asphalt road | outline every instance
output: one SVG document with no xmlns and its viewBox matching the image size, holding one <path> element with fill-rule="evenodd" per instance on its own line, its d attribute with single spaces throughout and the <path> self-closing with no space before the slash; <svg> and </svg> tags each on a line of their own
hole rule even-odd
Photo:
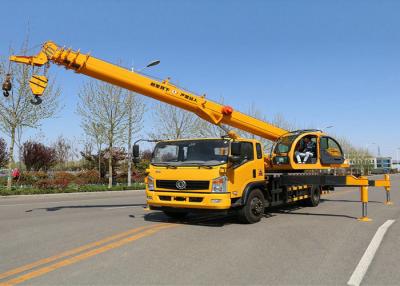
<svg viewBox="0 0 400 286">
<path fill-rule="evenodd" d="M 374 220 L 368 223 L 356 221 L 361 212 L 358 188 L 341 189 L 323 197 L 323 202 L 316 208 L 287 207 L 271 211 L 260 223 L 252 225 L 238 224 L 233 217 L 214 214 L 189 217 L 183 224 L 169 220 L 159 212 L 145 211 L 144 206 L 144 191 L 94 194 L 75 194 L 40 196 L 28 196 L 13 198 L 0 198 L 0 285 L 98 285 L 165 284 L 242 285 L 246 284 L 275 285 L 346 285 L 378 228 L 389 219 L 396 220 L 386 234 L 363 280 L 363 285 L 400 285 L 400 223 L 400 176 L 392 176 L 392 194 L 393 206 L 384 206 L 385 194 L 383 189 L 370 188 L 369 216 Z"/>
</svg>

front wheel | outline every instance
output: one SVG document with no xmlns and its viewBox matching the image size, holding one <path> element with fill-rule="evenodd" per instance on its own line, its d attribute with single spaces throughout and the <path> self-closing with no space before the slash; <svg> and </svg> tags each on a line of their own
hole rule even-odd
<svg viewBox="0 0 400 286">
<path fill-rule="evenodd" d="M 251 192 L 245 205 L 238 210 L 238 218 L 240 222 L 250 224 L 254 223 L 259 222 L 264 214 L 265 205 L 265 201 L 263 193 L 259 189 L 255 189 L 251 191 Z"/>
</svg>

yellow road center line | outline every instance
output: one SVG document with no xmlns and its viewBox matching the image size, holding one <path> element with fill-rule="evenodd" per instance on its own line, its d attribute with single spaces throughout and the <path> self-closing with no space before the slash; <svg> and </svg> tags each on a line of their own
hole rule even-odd
<svg viewBox="0 0 400 286">
<path fill-rule="evenodd" d="M 108 237 L 104 238 L 104 239 L 75 248 L 47 258 L 41 259 L 32 263 L 16 268 L 0 274 L 0 280 L 10 276 L 29 270 L 33 268 L 44 264 L 49 263 L 62 258 L 79 253 L 90 248 L 96 247 L 116 239 L 118 239 L 140 231 L 158 226 L 164 225 L 166 224 L 161 223 L 149 226 L 144 226 L 140 227 Z"/>
<path fill-rule="evenodd" d="M 89 258 L 96 255 L 100 254 L 112 249 L 120 247 L 126 244 L 147 236 L 154 234 L 163 229 L 170 228 L 178 226 L 179 225 L 169 224 L 167 225 L 163 224 L 160 226 L 155 226 L 142 232 L 105 245 L 94 249 L 63 260 L 47 266 L 32 271 L 28 273 L 12 279 L 0 284 L 0 286 L 10 286 L 15 285 L 34 278 L 45 274 L 53 271 L 59 268 L 67 266 Z"/>
</svg>

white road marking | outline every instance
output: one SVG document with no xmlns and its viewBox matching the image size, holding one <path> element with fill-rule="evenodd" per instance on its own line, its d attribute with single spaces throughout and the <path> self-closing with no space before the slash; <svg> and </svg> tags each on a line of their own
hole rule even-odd
<svg viewBox="0 0 400 286">
<path fill-rule="evenodd" d="M 105 198 L 86 198 L 82 200 L 83 199 L 70 200 L 50 201 L 34 201 L 27 203 L 7 204 L 0 204 L 0 207 L 5 207 L 20 206 L 38 204 L 52 204 L 67 203 L 71 203 L 76 202 L 74 203 L 85 202 L 91 202 L 95 200 L 109 200 L 117 197 L 107 197 Z"/>
<path fill-rule="evenodd" d="M 360 285 L 376 253 L 376 252 L 380 245 L 385 234 L 389 228 L 396 220 L 387 220 L 384 224 L 380 226 L 374 236 L 365 252 L 357 266 L 352 275 L 346 285 L 356 286 Z"/>
<path fill-rule="evenodd" d="M 109 200 L 111 198 L 92 198 L 94 199 L 78 200 L 61 201 L 47 202 L 46 201 L 42 202 L 35 202 L 19 204 L 5 205 L 0 205 L 0 207 L 7 207 L 24 206 L 30 206 L 36 204 L 51 204 L 68 203 L 72 203 L 89 202 L 93 202 L 94 200 L 99 201 L 105 200 Z"/>
<path fill-rule="evenodd" d="M 104 210 L 108 210 L 119 209 L 127 208 L 129 206 L 121 206 L 117 207 L 112 207 L 104 208 Z"/>
<path fill-rule="evenodd" d="M 24 206 L 30 206 L 34 204 L 51 204 L 68 203 L 72 203 L 87 202 L 91 202 L 94 200 L 108 200 L 111 198 L 103 198 L 99 199 L 95 198 L 97 199 L 85 200 L 74 200 L 64 201 L 46 202 L 35 202 L 19 204 L 5 205 L 0 205 L 0 207 L 7 207 Z"/>
</svg>

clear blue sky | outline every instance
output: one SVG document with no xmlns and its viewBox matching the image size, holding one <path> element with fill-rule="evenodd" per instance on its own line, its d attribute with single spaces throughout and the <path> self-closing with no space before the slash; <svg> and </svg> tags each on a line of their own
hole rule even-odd
<svg viewBox="0 0 400 286">
<path fill-rule="evenodd" d="M 130 66 L 133 60 L 136 67 L 141 67 L 151 60 L 160 59 L 161 65 L 148 70 L 149 74 L 163 78 L 169 76 L 176 82 L 199 93 L 207 93 L 208 97 L 217 99 L 223 96 L 230 105 L 245 110 L 254 102 L 268 117 L 280 112 L 290 121 L 302 126 L 324 127 L 334 125 L 330 132 L 347 138 L 356 145 L 363 147 L 370 144 L 369 149 L 376 153 L 376 146 L 370 143 L 379 143 L 383 155 L 396 155 L 396 150 L 400 145 L 399 111 L 400 101 L 400 1 L 294 1 L 69 1 L 14 1 L 2 3 L 0 54 L 7 55 L 9 45 L 20 47 L 29 25 L 31 33 L 31 46 L 36 45 L 51 39 L 61 45 L 70 46 L 111 62 L 123 62 Z M 42 131 L 50 141 L 61 134 L 79 139 L 82 133 L 75 111 L 78 90 L 87 77 L 53 66 L 52 70 L 63 90 L 64 109 L 57 119 L 47 121 L 43 124 Z M 26 135 L 32 136 L 36 131 Z"/>
</svg>

